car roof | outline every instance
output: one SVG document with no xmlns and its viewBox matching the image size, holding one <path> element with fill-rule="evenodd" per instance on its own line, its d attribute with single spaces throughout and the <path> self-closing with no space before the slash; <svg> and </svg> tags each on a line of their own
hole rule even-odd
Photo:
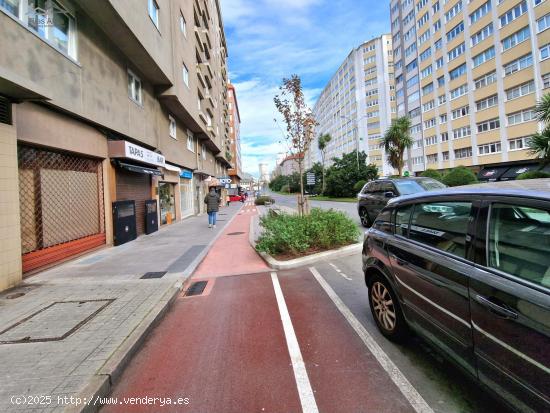
<svg viewBox="0 0 550 413">
<path fill-rule="evenodd" d="M 430 198 L 446 196 L 497 196 L 507 196 L 533 199 L 550 200 L 550 192 L 546 192 L 537 190 L 523 190 L 500 188 L 473 188 L 469 189 L 461 188 L 444 188 L 446 189 L 427 191 L 421 192 L 394 198 L 389 201 L 389 204 L 393 204 L 405 202 L 413 200 L 420 200 L 426 198 Z"/>
<path fill-rule="evenodd" d="M 396 178 L 388 177 L 386 178 L 382 177 L 370 182 L 385 181 L 404 181 L 411 180 L 409 181 L 426 180 L 434 180 L 433 178 L 427 177 L 406 177 Z"/>
</svg>

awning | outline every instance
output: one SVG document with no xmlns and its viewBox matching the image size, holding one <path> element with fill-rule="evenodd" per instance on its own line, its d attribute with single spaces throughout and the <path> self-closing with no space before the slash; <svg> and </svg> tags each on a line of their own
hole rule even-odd
<svg viewBox="0 0 550 413">
<path fill-rule="evenodd" d="M 157 169 L 149 168 L 137 165 L 125 163 L 123 162 L 118 161 L 114 164 L 119 167 L 126 170 L 137 173 L 141 173 L 145 174 L 158 176 L 162 176 L 162 172 L 161 171 Z"/>
<path fill-rule="evenodd" d="M 164 165 L 164 169 L 168 170 L 169 171 L 175 172 L 179 174 L 181 171 L 182 170 L 178 167 L 171 165 L 167 163 Z"/>
<path fill-rule="evenodd" d="M 488 182 L 498 181 L 501 177 L 510 167 L 508 166 L 497 166 L 493 167 L 486 167 L 481 170 L 478 174 L 478 179 L 481 181 L 490 181 Z"/>
<path fill-rule="evenodd" d="M 502 181 L 511 180 L 513 180 L 517 178 L 517 176 L 523 173 L 536 170 L 539 168 L 539 164 L 530 164 L 526 165 L 520 165 L 511 167 L 505 172 L 501 178 Z"/>
</svg>

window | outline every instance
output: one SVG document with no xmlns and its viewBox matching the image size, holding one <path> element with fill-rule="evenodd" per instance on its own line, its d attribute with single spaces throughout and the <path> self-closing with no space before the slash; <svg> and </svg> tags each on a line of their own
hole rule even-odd
<svg viewBox="0 0 550 413">
<path fill-rule="evenodd" d="M 455 59 L 461 55 L 465 52 L 465 44 L 463 41 L 462 43 L 454 48 L 448 52 L 448 62 L 449 62 Z"/>
<path fill-rule="evenodd" d="M 528 145 L 528 139 L 530 139 L 526 137 L 522 137 L 520 138 L 510 139 L 508 142 L 509 150 L 512 151 L 518 150 L 527 149 Z"/>
<path fill-rule="evenodd" d="M 413 211 L 414 205 L 408 205 L 398 208 L 395 214 L 395 234 L 403 236 L 408 238 L 409 223 L 412 211 Z"/>
<path fill-rule="evenodd" d="M 438 39 L 434 44 L 434 48 L 436 51 L 442 48 L 442 39 Z"/>
<path fill-rule="evenodd" d="M 444 76 L 440 76 L 437 80 L 438 84 L 438 87 L 443 87 L 445 83 L 445 78 Z"/>
<path fill-rule="evenodd" d="M 425 146 L 427 146 L 434 145 L 438 143 L 437 136 L 431 136 L 427 138 L 425 138 Z"/>
<path fill-rule="evenodd" d="M 479 43 L 493 34 L 494 28 L 493 23 L 489 23 L 489 24 L 471 36 L 471 42 L 472 46 L 474 46 Z"/>
<path fill-rule="evenodd" d="M 207 158 L 207 151 L 206 146 L 207 145 L 203 144 L 201 146 L 201 156 L 203 160 L 206 160 Z"/>
<path fill-rule="evenodd" d="M 456 109 L 452 111 L 452 120 L 466 116 L 469 114 L 469 106 L 467 105 L 460 108 Z"/>
<path fill-rule="evenodd" d="M 422 94 L 423 96 L 428 94 L 432 92 L 434 88 L 433 83 L 430 83 L 422 88 Z"/>
<path fill-rule="evenodd" d="M 550 224 L 550 215 L 549 210 L 511 204 L 500 204 L 496 203 L 491 205 L 489 216 L 489 230 L 487 244 L 487 265 L 493 268 L 518 277 L 533 283 L 549 287 L 550 285 L 548 278 L 550 245 L 547 241 Z"/>
<path fill-rule="evenodd" d="M 501 153 L 501 143 L 499 142 L 494 142 L 488 144 L 478 145 L 478 153 L 480 156 L 485 155 L 497 153 Z"/>
<path fill-rule="evenodd" d="M 468 88 L 467 84 L 464 84 L 450 91 L 450 99 L 452 100 L 464 95 L 468 92 Z"/>
<path fill-rule="evenodd" d="M 525 0 L 499 17 L 500 22 L 500 26 L 503 27 L 507 25 L 519 17 L 527 11 L 527 3 Z M 537 23 L 538 25 L 538 20 Z"/>
<path fill-rule="evenodd" d="M 182 69 L 182 74 L 183 80 L 186 86 L 189 88 L 189 72 L 187 67 L 184 63 Z"/>
<path fill-rule="evenodd" d="M 192 132 L 188 130 L 187 133 L 187 149 L 192 152 L 195 152 L 194 142 L 194 138 Z M 204 150 L 204 145 L 203 148 Z M 200 151 L 203 152 L 205 151 Z"/>
<path fill-rule="evenodd" d="M 149 15 L 151 19 L 157 28 L 159 28 L 159 7 L 156 1 L 157 0 L 148 0 L 148 9 Z"/>
<path fill-rule="evenodd" d="M 454 153 L 455 159 L 461 159 L 468 158 L 472 157 L 472 148 L 470 147 L 466 147 L 468 148 L 463 148 L 454 150 Z"/>
<path fill-rule="evenodd" d="M 187 37 L 187 32 L 186 27 L 187 29 L 186 22 L 186 21 L 183 15 L 184 14 L 180 12 L 180 30 L 184 37 Z"/>
<path fill-rule="evenodd" d="M 422 52 L 419 56 L 419 58 L 421 62 L 425 60 L 432 55 L 432 50 L 430 46 L 429 48 Z"/>
<path fill-rule="evenodd" d="M 422 127 L 421 124 L 415 124 L 417 125 L 413 125 L 410 130 L 411 134 L 413 134 L 418 133 L 422 131 Z"/>
<path fill-rule="evenodd" d="M 431 154 L 426 156 L 426 160 L 427 164 L 433 164 L 438 162 L 438 155 L 437 153 L 435 154 Z"/>
<path fill-rule="evenodd" d="M 530 33 L 529 26 L 527 26 L 507 37 L 502 40 L 502 50 L 505 51 L 530 38 Z"/>
<path fill-rule="evenodd" d="M 432 9 L 433 14 L 436 14 L 440 9 L 440 5 L 439 1 L 438 1 L 433 4 Z"/>
<path fill-rule="evenodd" d="M 128 69 L 128 94 L 130 98 L 136 103 L 142 105 L 142 89 L 141 80 L 132 72 Z"/>
<path fill-rule="evenodd" d="M 544 60 L 550 57 L 550 44 L 546 44 L 539 49 L 540 53 L 540 60 Z"/>
<path fill-rule="evenodd" d="M 491 47 L 485 50 L 477 55 L 473 57 L 473 66 L 474 68 L 484 63 L 489 60 L 494 58 L 495 54 L 495 50 L 493 45 Z"/>
<path fill-rule="evenodd" d="M 504 65 L 505 76 L 507 76 L 526 68 L 532 66 L 533 62 L 532 55 L 530 52 L 529 54 L 521 57 L 509 63 Z"/>
<path fill-rule="evenodd" d="M 438 202 L 432 203 L 416 204 L 411 219 L 409 235 L 410 239 L 462 258 L 466 258 L 466 236 L 472 203 L 466 202 Z"/>
<path fill-rule="evenodd" d="M 168 116 L 169 122 L 169 136 L 175 139 L 177 138 L 176 134 L 177 128 L 175 119 L 170 115 Z"/>
<path fill-rule="evenodd" d="M 420 36 L 418 41 L 420 45 L 424 43 L 430 38 L 431 34 L 430 30 L 427 30 Z"/>
<path fill-rule="evenodd" d="M 492 107 L 498 104 L 498 98 L 497 94 L 485 98 L 478 101 L 476 101 L 476 110 L 479 111 Z"/>
<path fill-rule="evenodd" d="M 392 232 L 391 219 L 391 215 L 392 211 L 390 210 L 383 210 L 375 219 L 373 225 L 372 225 L 374 229 L 384 232 L 390 233 Z M 393 191 L 393 185 L 389 184 L 391 187 Z"/>
<path fill-rule="evenodd" d="M 435 33 L 441 29 L 441 22 L 438 18 L 438 20 L 434 22 L 433 27 L 433 32 Z"/>
<path fill-rule="evenodd" d="M 418 82 L 418 75 L 416 75 L 407 80 L 406 85 L 409 88 L 415 84 L 419 83 Z"/>
<path fill-rule="evenodd" d="M 64 54 L 76 60 L 77 59 L 76 46 L 76 21 L 73 15 L 65 8 L 55 0 L 50 1 L 40 0 L 0 0 L 0 8 L 13 16 L 52 46 Z"/>
<path fill-rule="evenodd" d="M 410 118 L 413 118 L 421 115 L 421 111 L 420 108 L 416 108 L 412 110 L 408 112 L 408 114 Z"/>
<path fill-rule="evenodd" d="M 443 114 L 439 116 L 439 122 L 442 123 L 446 123 L 447 121 L 447 114 Z"/>
<path fill-rule="evenodd" d="M 434 101 L 433 99 L 423 104 L 422 109 L 424 111 L 428 111 L 434 108 L 435 106 Z"/>
<path fill-rule="evenodd" d="M 507 89 L 505 92 L 508 100 L 514 99 L 534 92 L 535 90 L 535 85 L 534 81 L 530 81 L 510 89 Z"/>
<path fill-rule="evenodd" d="M 477 133 L 481 133 L 496 129 L 500 127 L 500 122 L 498 118 L 494 118 L 496 119 L 492 119 L 478 123 L 477 124 Z"/>
<path fill-rule="evenodd" d="M 448 22 L 459 13 L 462 9 L 462 0 L 460 0 L 446 13 L 445 14 L 445 20 L 446 24 Z"/>
<path fill-rule="evenodd" d="M 474 83 L 475 89 L 479 89 L 484 87 L 495 82 L 496 82 L 496 71 L 493 71 L 474 80 Z"/>
<path fill-rule="evenodd" d="M 542 75 L 543 88 L 545 89 L 550 87 L 550 73 L 547 73 Z"/>
<path fill-rule="evenodd" d="M 443 57 L 441 57 L 436 60 L 436 70 L 442 67 L 443 67 L 444 63 L 444 61 Z"/>
<path fill-rule="evenodd" d="M 426 12 L 423 16 L 422 15 L 418 21 L 418 27 L 422 27 L 424 24 L 428 22 L 429 18 L 429 12 Z"/>
<path fill-rule="evenodd" d="M 464 31 L 464 22 L 461 22 L 450 30 L 446 35 L 447 39 L 447 41 L 451 41 L 453 39 L 458 35 Z"/>
<path fill-rule="evenodd" d="M 449 155 L 449 151 L 446 151 L 442 152 L 442 157 L 443 161 L 448 161 L 450 159 Z"/>
<path fill-rule="evenodd" d="M 491 9 L 491 1 L 489 0 L 478 8 L 472 13 L 469 16 L 470 20 L 470 24 L 472 24 L 479 20 L 482 17 L 488 13 Z"/>
<path fill-rule="evenodd" d="M 470 126 L 466 126 L 454 129 L 453 130 L 453 139 L 459 139 L 470 136 L 471 134 L 471 130 Z"/>
<path fill-rule="evenodd" d="M 537 20 L 537 31 L 540 32 L 546 30 L 550 25 L 550 13 L 538 19 Z"/>
<path fill-rule="evenodd" d="M 511 126 L 519 123 L 531 121 L 536 119 L 536 117 L 534 109 L 528 109 L 521 111 L 517 112 L 507 115 L 507 121 L 509 126 Z"/>
<path fill-rule="evenodd" d="M 467 67 L 466 68 L 466 63 L 463 64 L 453 69 L 449 72 L 450 78 L 450 80 L 453 80 L 461 76 L 466 73 Z"/>
<path fill-rule="evenodd" d="M 445 142 L 449 140 L 448 132 L 442 132 L 440 136 L 441 142 Z"/>
<path fill-rule="evenodd" d="M 432 72 L 433 68 L 432 65 L 429 66 L 421 71 L 421 79 L 422 79 L 432 74 Z"/>
<path fill-rule="evenodd" d="M 440 106 L 444 104 L 445 102 L 446 104 L 446 95 L 442 95 L 438 96 L 438 105 Z"/>
<path fill-rule="evenodd" d="M 424 128 L 427 129 L 433 127 L 435 127 L 436 123 L 436 119 L 434 118 L 432 118 L 424 122 Z"/>
</svg>

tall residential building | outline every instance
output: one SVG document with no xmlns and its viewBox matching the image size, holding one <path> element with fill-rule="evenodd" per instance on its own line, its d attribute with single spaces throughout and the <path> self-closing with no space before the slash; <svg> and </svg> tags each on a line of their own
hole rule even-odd
<svg viewBox="0 0 550 413">
<path fill-rule="evenodd" d="M 368 162 L 377 165 L 381 175 L 393 175 L 393 169 L 387 162 L 384 150 L 381 146 L 381 139 L 395 114 L 394 75 L 391 35 L 386 34 L 366 42 L 351 51 L 324 89 L 314 107 L 314 114 L 318 123 L 315 129 L 315 138 L 305 156 L 306 167 L 310 167 L 313 163 L 322 161 L 317 141 L 321 134 L 329 133 L 332 137 L 326 149 L 326 164 L 330 164 L 331 159 L 353 151 L 357 148 L 368 153 Z"/>
<path fill-rule="evenodd" d="M 444 169 L 460 165 L 481 167 L 486 166 L 497 167 L 491 174 L 492 179 L 507 170 L 498 166 L 510 166 L 529 159 L 526 147 L 527 138 L 541 128 L 535 117 L 533 108 L 550 84 L 550 7 L 550 2 L 538 0 L 457 0 L 422 0 L 418 2 L 393 0 L 391 4 L 392 29 L 396 75 L 396 91 L 399 115 L 411 115 L 415 144 L 408 157 L 409 169 L 416 172 L 429 168 Z"/>
<path fill-rule="evenodd" d="M 154 225 L 166 225 L 204 210 L 202 198 L 210 185 L 216 186 L 231 165 L 226 158 L 229 139 L 229 118 L 227 112 L 227 53 L 219 0 L 144 0 L 131 5 L 121 0 L 96 1 L 74 0 L 35 2 L 23 0 L 0 1 L 0 177 L 4 180 L 0 197 L 5 218 L 0 221 L 2 240 L 0 270 L 0 290 L 15 285 L 24 274 L 102 245 L 117 245 L 154 230 Z"/>
<path fill-rule="evenodd" d="M 231 177 L 233 185 L 239 185 L 242 177 L 241 143 L 240 134 L 240 126 L 241 122 L 236 91 L 234 85 L 230 84 L 228 86 L 228 98 L 229 120 L 229 138 L 230 140 L 229 155 L 228 159 L 230 159 L 231 167 L 228 171 L 230 177 Z"/>
</svg>

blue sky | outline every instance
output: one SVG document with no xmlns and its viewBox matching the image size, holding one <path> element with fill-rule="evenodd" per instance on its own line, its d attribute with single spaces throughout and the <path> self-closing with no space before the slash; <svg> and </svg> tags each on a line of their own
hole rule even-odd
<svg viewBox="0 0 550 413">
<path fill-rule="evenodd" d="M 312 107 L 326 83 L 353 47 L 357 47 L 362 42 L 390 31 L 389 1 L 358 0 L 220 0 L 228 46 L 230 79 L 236 88 L 241 118 L 241 138 L 243 170 L 258 176 L 258 162 L 267 162 L 274 168 L 277 154 L 285 150 L 281 144 L 282 132 L 272 119 L 278 116 L 272 100 L 283 78 L 297 73 L 302 79 L 306 95 Z"/>
</svg>

